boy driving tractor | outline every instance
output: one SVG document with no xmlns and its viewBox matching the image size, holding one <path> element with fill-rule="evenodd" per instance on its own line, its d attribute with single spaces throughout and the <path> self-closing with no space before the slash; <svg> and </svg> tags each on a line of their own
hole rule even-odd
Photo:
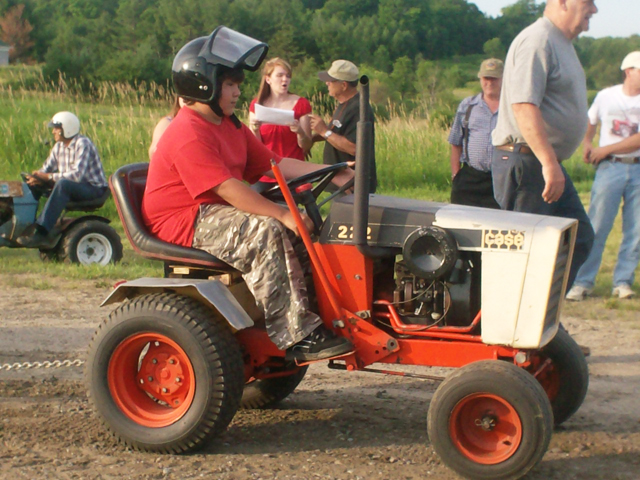
<svg viewBox="0 0 640 480">
<path fill-rule="evenodd" d="M 214 55 L 206 46 L 215 42 L 217 38 L 201 37 L 186 44 L 176 56 L 173 65 L 174 85 L 178 95 L 187 102 L 164 133 L 151 160 L 142 209 L 144 220 L 150 231 L 164 241 L 205 250 L 240 271 L 265 316 L 267 333 L 279 349 L 290 349 L 290 357 L 306 362 L 344 355 L 353 349 L 351 343 L 343 337 L 336 337 L 322 325 L 320 317 L 309 310 L 303 273 L 286 232 L 287 228 L 297 234 L 297 227 L 289 210 L 263 197 L 243 182 L 255 183 L 262 176 L 271 172 L 271 158 L 277 162 L 285 177 L 292 178 L 319 170 L 322 166 L 281 157 L 268 150 L 234 114 L 244 76 L 243 68 L 233 68 L 220 64 L 208 69 L 201 62 L 201 51 Z M 218 31 L 217 36 L 228 36 L 227 42 L 242 41 L 242 35 L 227 29 Z M 348 169 L 337 174 L 333 181 L 339 186 L 352 178 L 352 171 Z M 266 53 L 266 45 L 255 42 L 254 50 Z M 311 220 L 305 216 L 305 223 L 312 228 Z"/>
</svg>

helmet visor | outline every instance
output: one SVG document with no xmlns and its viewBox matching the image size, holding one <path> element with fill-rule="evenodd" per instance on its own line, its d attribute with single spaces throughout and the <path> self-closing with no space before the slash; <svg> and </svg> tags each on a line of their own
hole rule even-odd
<svg viewBox="0 0 640 480">
<path fill-rule="evenodd" d="M 232 68 L 242 68 L 250 71 L 254 71 L 258 69 L 268 50 L 268 45 L 264 43 L 223 26 L 219 26 L 211 35 L 199 54 L 206 59 L 208 63 L 215 64 L 220 64 Z"/>
</svg>

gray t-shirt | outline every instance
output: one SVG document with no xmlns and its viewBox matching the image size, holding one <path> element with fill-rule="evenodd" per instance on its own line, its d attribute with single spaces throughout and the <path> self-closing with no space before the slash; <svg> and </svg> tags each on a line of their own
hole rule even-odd
<svg viewBox="0 0 640 480">
<path fill-rule="evenodd" d="M 560 161 L 569 158 L 581 142 L 587 127 L 587 95 L 585 74 L 572 43 L 548 18 L 542 17 L 524 30 L 515 38 L 510 47 L 506 59 L 497 125 L 492 135 L 493 145 L 498 146 L 513 143 L 526 143 L 517 125 L 511 105 L 519 103 L 530 103 L 540 107 L 549 141 Z"/>
</svg>

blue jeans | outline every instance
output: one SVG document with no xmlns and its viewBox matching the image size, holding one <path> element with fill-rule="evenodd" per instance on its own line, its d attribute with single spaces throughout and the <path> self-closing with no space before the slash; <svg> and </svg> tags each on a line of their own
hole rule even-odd
<svg viewBox="0 0 640 480">
<path fill-rule="evenodd" d="M 584 264 L 580 269 L 576 278 L 576 284 L 586 288 L 593 288 L 600 265 L 607 238 L 612 228 L 619 209 L 621 200 L 625 200 L 622 209 L 623 235 L 613 276 L 613 285 L 617 286 L 623 284 L 632 285 L 634 281 L 634 273 L 640 259 L 640 164 L 629 165 L 607 161 L 603 161 L 598 166 L 592 189 L 589 215 L 595 231 L 595 239 L 592 251 Z"/>
<path fill-rule="evenodd" d="M 576 219 L 579 223 L 567 287 L 567 291 L 572 286 L 578 271 L 589 255 L 594 239 L 594 232 L 590 221 L 573 184 L 564 167 L 561 165 L 565 180 L 565 188 L 559 200 L 550 204 L 543 200 L 542 195 L 545 185 L 541 164 L 533 154 L 526 154 L 518 152 L 509 152 L 495 149 L 492 161 L 492 172 L 495 198 L 502 209 L 521 212 Z"/>
<path fill-rule="evenodd" d="M 98 187 L 85 182 L 75 182 L 64 178 L 55 182 L 54 187 L 41 213 L 36 222 L 38 224 L 50 232 L 68 203 L 71 201 L 85 201 L 97 198 L 103 195 L 107 187 Z"/>
</svg>

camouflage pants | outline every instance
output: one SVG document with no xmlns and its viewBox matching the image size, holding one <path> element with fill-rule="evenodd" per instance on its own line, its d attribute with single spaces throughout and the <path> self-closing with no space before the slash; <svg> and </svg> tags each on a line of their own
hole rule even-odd
<svg viewBox="0 0 640 480">
<path fill-rule="evenodd" d="M 206 251 L 240 271 L 259 308 L 264 312 L 267 332 L 269 336 L 278 348 L 283 350 L 296 343 L 305 337 L 321 324 L 320 318 L 310 311 L 303 271 L 287 235 L 287 230 L 282 223 L 270 217 L 251 214 L 226 205 L 204 204 L 200 208 L 196 221 L 194 237 L 192 246 Z"/>
</svg>

